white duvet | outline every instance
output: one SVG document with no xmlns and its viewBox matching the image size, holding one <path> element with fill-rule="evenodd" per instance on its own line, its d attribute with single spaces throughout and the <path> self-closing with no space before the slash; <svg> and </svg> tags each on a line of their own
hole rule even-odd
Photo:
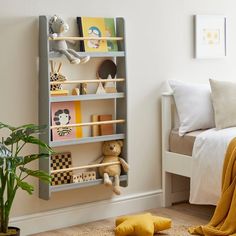
<svg viewBox="0 0 236 236">
<path fill-rule="evenodd" d="M 216 205 L 217 202 L 220 196 L 221 186 L 221 175 L 223 167 L 224 157 L 229 143 L 236 135 L 236 127 L 219 130 L 210 129 L 198 135 L 196 139 L 194 144 L 192 157 L 193 161 L 191 181 L 190 190 L 190 203 L 197 204 L 205 204 Z"/>
</svg>

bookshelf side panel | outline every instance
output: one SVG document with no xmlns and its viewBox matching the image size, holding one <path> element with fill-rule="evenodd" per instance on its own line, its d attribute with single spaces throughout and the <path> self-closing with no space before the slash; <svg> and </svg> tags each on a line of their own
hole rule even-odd
<svg viewBox="0 0 236 236">
<path fill-rule="evenodd" d="M 117 77 L 120 78 L 125 78 L 125 82 L 117 83 L 117 88 L 119 92 L 123 92 L 125 93 L 125 97 L 121 99 L 116 99 L 116 119 L 124 119 L 127 121 L 123 124 L 117 124 L 116 129 L 117 133 L 124 133 L 125 135 L 124 144 L 121 156 L 127 161 L 128 161 L 128 124 L 127 103 L 127 93 L 128 95 L 127 86 L 126 65 L 126 56 L 121 58 L 120 57 L 116 59 L 117 69 Z M 119 49 L 120 50 L 124 51 L 125 55 L 126 55 L 125 40 L 125 23 L 124 18 L 116 18 L 116 29 L 117 37 L 123 37 L 124 39 L 123 41 L 119 41 L 118 45 Z M 128 180 L 121 182 L 121 186 L 126 187 L 128 184 Z"/>
<path fill-rule="evenodd" d="M 39 19 L 39 125 L 47 125 L 46 132 L 42 134 L 40 134 L 39 138 L 48 144 L 50 143 L 50 120 L 49 85 L 49 60 L 48 56 L 49 52 L 48 27 L 48 20 L 46 16 L 40 16 Z M 39 197 L 46 200 L 50 199 L 50 188 L 49 184 L 39 181 Z M 50 174 L 50 158 L 44 158 L 39 160 L 39 168 Z"/>
</svg>

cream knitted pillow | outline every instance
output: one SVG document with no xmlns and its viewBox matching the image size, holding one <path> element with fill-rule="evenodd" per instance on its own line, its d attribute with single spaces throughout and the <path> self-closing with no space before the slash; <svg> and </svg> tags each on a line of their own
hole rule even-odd
<svg viewBox="0 0 236 236">
<path fill-rule="evenodd" d="M 214 110 L 216 128 L 221 129 L 236 126 L 236 83 L 225 81 L 220 81 L 209 79 L 212 92 L 212 98 Z"/>
</svg>

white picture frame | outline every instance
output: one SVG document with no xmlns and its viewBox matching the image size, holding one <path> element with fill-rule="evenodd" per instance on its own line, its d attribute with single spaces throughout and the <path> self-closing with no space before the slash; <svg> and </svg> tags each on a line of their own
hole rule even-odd
<svg viewBox="0 0 236 236">
<path fill-rule="evenodd" d="M 209 59 L 220 58 L 224 58 L 226 55 L 226 17 L 221 15 L 196 15 L 195 18 L 195 57 L 200 59 L 202 58 Z"/>
</svg>

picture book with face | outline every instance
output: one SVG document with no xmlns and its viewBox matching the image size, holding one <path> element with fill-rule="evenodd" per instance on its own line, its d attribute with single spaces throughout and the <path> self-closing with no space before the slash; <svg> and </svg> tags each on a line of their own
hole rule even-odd
<svg viewBox="0 0 236 236">
<path fill-rule="evenodd" d="M 81 49 L 82 51 L 91 52 L 107 52 L 108 50 L 107 45 L 107 41 L 105 40 L 100 40 L 99 37 L 106 37 L 105 25 L 104 18 L 84 17 L 77 17 L 78 28 L 79 30 L 79 35 L 82 37 L 92 37 L 93 39 L 81 41 Z"/>
<path fill-rule="evenodd" d="M 72 124 L 81 123 L 81 113 L 80 102 L 56 102 L 51 104 L 51 122 L 52 126 L 60 126 L 62 127 L 54 128 L 52 130 L 52 141 L 56 141 L 63 140 L 73 139 L 82 137 L 82 128 L 80 127 L 69 127 L 66 125 Z"/>
</svg>

